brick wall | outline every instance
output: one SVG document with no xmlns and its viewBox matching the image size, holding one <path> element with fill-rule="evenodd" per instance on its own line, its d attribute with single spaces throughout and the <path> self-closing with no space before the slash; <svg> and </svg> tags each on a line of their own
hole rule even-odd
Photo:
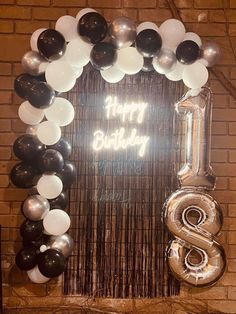
<svg viewBox="0 0 236 314">
<path fill-rule="evenodd" d="M 16 137 L 25 131 L 25 127 L 17 117 L 17 108 L 22 101 L 13 93 L 12 89 L 14 77 L 21 72 L 20 61 L 23 54 L 28 50 L 30 34 L 37 28 L 53 26 L 58 18 L 65 14 L 75 15 L 81 7 L 92 7 L 98 10 L 109 20 L 120 15 L 126 15 L 138 22 L 147 20 L 159 23 L 172 16 L 165 0 L 0 0 L 0 152 L 0 222 L 3 227 L 2 258 L 4 303 L 7 308 L 19 308 L 15 313 L 54 313 L 53 307 L 69 307 L 74 310 L 80 308 L 91 308 L 87 313 L 95 313 L 98 308 L 103 314 L 107 311 L 133 313 L 209 313 L 211 308 L 213 314 L 219 311 L 226 313 L 236 313 L 236 122 L 236 103 L 215 77 L 211 76 L 210 82 L 214 95 L 212 150 L 212 160 L 214 169 L 218 177 L 217 188 L 213 193 L 216 198 L 222 205 L 225 219 L 220 241 L 224 245 L 228 258 L 227 272 L 221 281 L 211 288 L 205 289 L 195 289 L 182 287 L 180 297 L 168 299 L 142 300 L 133 300 L 89 299 L 74 297 L 63 298 L 62 293 L 62 278 L 56 279 L 47 284 L 39 285 L 31 284 L 24 273 L 19 271 L 14 265 L 14 256 L 21 244 L 18 229 L 23 219 L 20 210 L 20 202 L 26 197 L 26 192 L 12 186 L 8 177 L 9 171 L 15 163 L 15 159 L 12 153 L 12 145 Z M 223 56 L 219 67 L 233 83 L 236 78 L 236 60 L 234 54 L 236 47 L 236 0 L 174 0 L 189 31 L 194 31 L 204 38 L 212 38 L 222 46 Z M 60 313 L 69 313 L 69 310 L 62 309 Z M 35 306 L 39 310 L 32 310 Z"/>
</svg>

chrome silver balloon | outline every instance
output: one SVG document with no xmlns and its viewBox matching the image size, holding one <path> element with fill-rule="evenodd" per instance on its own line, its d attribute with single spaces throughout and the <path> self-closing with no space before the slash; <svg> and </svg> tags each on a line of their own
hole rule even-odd
<svg viewBox="0 0 236 314">
<path fill-rule="evenodd" d="M 71 255 L 74 248 L 74 241 L 70 235 L 66 233 L 65 234 L 57 236 L 51 236 L 47 244 L 46 243 L 47 248 L 59 250 L 65 257 L 67 257 Z"/>
<path fill-rule="evenodd" d="M 21 62 L 22 66 L 22 67 L 25 72 L 31 75 L 36 76 L 43 74 L 45 72 L 46 68 L 49 63 L 36 51 L 29 51 L 23 55 Z"/>
<path fill-rule="evenodd" d="M 109 29 L 109 33 L 112 42 L 118 49 L 127 47 L 131 46 L 134 42 L 136 37 L 136 26 L 134 22 L 127 17 L 118 17 L 110 24 Z"/>
<path fill-rule="evenodd" d="M 207 42 L 203 44 L 201 48 L 201 57 L 205 62 L 207 67 L 211 67 L 218 62 L 221 56 L 221 51 L 219 45 L 214 42 Z"/>
<path fill-rule="evenodd" d="M 31 195 L 27 197 L 23 204 L 23 212 L 25 216 L 29 219 L 34 221 L 41 220 L 43 219 L 45 215 L 49 212 L 50 206 L 48 200 L 40 195 Z"/>
<path fill-rule="evenodd" d="M 203 87 L 205 88 L 200 89 L 198 95 L 192 96 L 188 92 L 175 106 L 178 113 L 186 115 L 186 134 L 185 157 L 185 163 L 178 173 L 179 182 L 181 187 L 190 187 L 203 188 L 209 190 L 213 190 L 215 186 L 215 176 L 211 167 L 210 162 L 211 134 L 212 99 L 212 94 L 209 88 Z"/>
<path fill-rule="evenodd" d="M 153 58 L 153 66 L 156 71 L 161 74 L 166 74 L 174 70 L 177 60 L 175 55 L 173 51 L 167 48 L 162 48 L 158 54 L 157 57 Z"/>
<path fill-rule="evenodd" d="M 167 250 L 167 261 L 169 266 L 175 277 L 191 285 L 200 287 L 213 285 L 223 275 L 226 265 L 226 258 L 222 246 L 213 239 L 218 234 L 222 226 L 222 213 L 220 207 L 212 197 L 201 191 L 190 189 L 182 189 L 173 193 L 167 201 L 164 207 L 164 220 L 170 232 L 177 238 L 171 242 Z M 200 260 L 196 263 L 190 258 L 193 251 L 198 253 Z M 197 221 L 193 222 L 190 217 L 194 214 L 198 216 Z"/>
</svg>

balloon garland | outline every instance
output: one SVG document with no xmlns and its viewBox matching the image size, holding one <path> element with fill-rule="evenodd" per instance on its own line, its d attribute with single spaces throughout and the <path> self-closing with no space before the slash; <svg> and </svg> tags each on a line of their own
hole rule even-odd
<svg viewBox="0 0 236 314">
<path fill-rule="evenodd" d="M 73 239 L 66 233 L 70 226 L 70 218 L 66 211 L 68 203 L 67 190 L 76 178 L 76 171 L 73 163 L 68 160 L 71 152 L 71 145 L 67 140 L 61 137 L 61 128 L 71 123 L 74 117 L 74 110 L 72 104 L 67 100 L 60 97 L 60 93 L 70 91 L 83 71 L 83 67 L 90 62 L 96 70 L 99 70 L 104 80 L 110 83 L 120 82 L 126 74 L 133 75 L 140 71 L 149 72 L 155 70 L 158 74 L 163 74 L 170 80 L 175 81 L 182 80 L 186 86 L 192 89 L 199 89 L 208 81 L 208 71 L 206 67 L 214 65 L 217 61 L 220 55 L 219 47 L 214 43 L 202 44 L 200 37 L 196 33 L 185 32 L 185 27 L 181 22 L 175 19 L 170 19 L 161 24 L 159 29 L 155 23 L 147 22 L 142 23 L 136 27 L 134 22 L 126 17 L 118 17 L 109 26 L 104 17 L 92 9 L 87 8 L 80 11 L 75 18 L 67 15 L 59 18 L 56 23 L 55 29 L 38 29 L 32 35 L 30 41 L 31 50 L 22 57 L 22 65 L 24 72 L 15 79 L 14 87 L 17 95 L 24 99 L 18 110 L 19 117 L 28 127 L 25 134 L 17 138 L 13 146 L 14 154 L 22 161 L 15 165 L 11 171 L 11 180 L 14 185 L 20 188 L 30 188 L 29 194 L 22 206 L 22 211 L 26 219 L 20 227 L 20 233 L 23 239 L 23 248 L 16 254 L 16 263 L 20 269 L 27 271 L 30 280 L 36 283 L 43 283 L 61 274 L 65 270 L 67 257 L 73 252 Z"/>
</svg>

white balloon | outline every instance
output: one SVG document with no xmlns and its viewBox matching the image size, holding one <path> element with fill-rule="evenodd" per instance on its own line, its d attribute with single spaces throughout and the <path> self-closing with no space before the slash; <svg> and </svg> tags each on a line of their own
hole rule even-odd
<svg viewBox="0 0 236 314">
<path fill-rule="evenodd" d="M 45 28 L 41 28 L 33 32 L 32 36 L 31 34 L 30 45 L 32 50 L 34 51 L 38 51 L 37 43 L 39 35 L 45 30 L 47 29 Z"/>
<path fill-rule="evenodd" d="M 58 142 L 61 136 L 61 130 L 59 126 L 55 123 L 50 121 L 45 121 L 41 123 L 40 123 L 37 128 L 36 134 L 38 138 L 43 144 L 48 145 L 53 145 Z"/>
<path fill-rule="evenodd" d="M 187 32 L 184 37 L 183 41 L 188 40 L 194 41 L 194 42 L 198 44 L 199 48 L 200 47 L 202 46 L 202 42 L 200 37 L 195 33 L 191 32 Z"/>
<path fill-rule="evenodd" d="M 78 37 L 77 27 L 78 21 L 73 17 L 69 15 L 64 15 L 66 16 L 61 16 L 57 21 L 55 25 L 55 29 L 62 34 L 67 42 L 71 41 L 72 40 L 77 37 Z"/>
<path fill-rule="evenodd" d="M 186 65 L 182 64 L 181 63 L 177 61 L 176 65 L 173 70 L 165 75 L 169 80 L 173 81 L 177 81 L 182 80 L 182 74 Z"/>
<path fill-rule="evenodd" d="M 115 66 L 112 66 L 112 67 L 106 70 L 102 71 L 100 71 L 101 75 L 105 81 L 109 82 L 110 83 L 116 83 L 120 81 L 124 78 L 125 75 L 126 74 L 121 71 Z"/>
<path fill-rule="evenodd" d="M 27 270 L 27 274 L 30 280 L 35 283 L 45 283 L 49 281 L 51 279 L 47 277 L 46 277 L 42 274 L 41 273 L 38 268 L 38 266 L 35 266 L 34 268 L 28 271 Z"/>
<path fill-rule="evenodd" d="M 62 192 L 63 186 L 61 179 L 57 176 L 53 174 L 43 174 L 39 179 L 37 183 L 37 189 L 39 194 L 44 197 L 48 199 L 52 199 L 55 198 Z"/>
<path fill-rule="evenodd" d="M 78 78 L 82 75 L 83 71 L 83 67 L 73 67 L 73 69 L 76 75 L 76 78 Z"/>
<path fill-rule="evenodd" d="M 47 120 L 55 123 L 60 126 L 65 126 L 71 123 L 74 117 L 75 112 L 73 106 L 67 99 L 59 97 L 56 97 L 52 106 L 44 110 Z"/>
<path fill-rule="evenodd" d="M 59 209 L 54 209 L 50 211 L 49 212 L 43 219 L 43 224 L 44 228 L 47 232 L 48 233 L 52 235 L 61 235 L 63 234 L 69 229 L 71 222 L 69 215 L 64 211 Z"/>
<path fill-rule="evenodd" d="M 64 61 L 58 60 L 59 61 L 54 61 L 49 64 L 46 70 L 45 75 L 47 83 L 54 89 L 59 92 L 66 92 L 73 88 L 75 84 L 76 80 L 76 75 L 71 65 Z"/>
<path fill-rule="evenodd" d="M 72 40 L 67 46 L 66 53 L 65 51 L 64 57 L 67 62 L 71 65 L 75 67 L 82 67 L 89 63 L 90 59 L 90 54 L 93 46 L 85 42 L 78 36 L 77 38 Z"/>
<path fill-rule="evenodd" d="M 44 111 L 40 109 L 33 107 L 28 101 L 24 101 L 19 107 L 18 112 L 18 114 L 22 122 L 26 123 L 24 124 L 35 125 L 39 123 L 40 123 L 44 116 Z"/>
<path fill-rule="evenodd" d="M 115 65 L 120 71 L 126 74 L 132 75 L 137 73 L 142 69 L 144 61 L 143 56 L 140 54 L 138 52 L 135 47 L 129 47 L 125 48 L 118 50 L 118 54 L 117 61 Z"/>
<path fill-rule="evenodd" d="M 78 22 L 80 18 L 84 15 L 91 12 L 98 12 L 96 10 L 89 8 L 85 8 L 81 10 L 77 13 L 76 18 L 76 19 Z"/>
<path fill-rule="evenodd" d="M 46 245 L 41 245 L 40 247 L 40 251 L 41 253 L 45 252 L 48 248 Z"/>
<path fill-rule="evenodd" d="M 174 50 L 175 50 L 179 43 L 182 42 L 185 35 L 185 28 L 182 22 L 176 19 L 168 19 L 160 25 L 159 30 L 159 32 L 162 38 L 162 48 L 168 48 Z"/>
<path fill-rule="evenodd" d="M 138 25 L 136 30 L 137 34 L 146 29 L 152 29 L 158 32 L 159 28 L 158 27 L 155 23 L 151 22 L 144 22 Z"/>
<path fill-rule="evenodd" d="M 205 85 L 208 79 L 208 71 L 206 67 L 202 64 L 200 62 L 196 61 L 196 62 L 190 65 L 186 66 L 184 70 L 182 75 L 184 84 L 188 87 L 193 89 L 197 89 Z"/>
</svg>

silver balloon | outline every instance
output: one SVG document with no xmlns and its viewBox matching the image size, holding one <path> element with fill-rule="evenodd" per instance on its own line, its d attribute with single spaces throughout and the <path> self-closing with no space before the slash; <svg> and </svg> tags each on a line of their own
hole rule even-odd
<svg viewBox="0 0 236 314">
<path fill-rule="evenodd" d="M 174 68 L 176 64 L 177 60 L 175 55 L 173 51 L 167 48 L 162 48 L 159 53 L 157 57 L 153 58 L 153 66 L 156 71 L 161 74 L 166 74 L 172 71 Z"/>
<path fill-rule="evenodd" d="M 136 37 L 136 27 L 134 22 L 127 17 L 118 17 L 110 24 L 109 29 L 109 34 L 111 38 L 113 44 L 118 48 L 123 48 L 131 46 L 134 42 Z"/>
<path fill-rule="evenodd" d="M 70 235 L 65 233 L 65 234 L 57 236 L 51 236 L 47 244 L 46 245 L 47 249 L 54 249 L 58 250 L 66 257 L 70 256 L 74 248 L 74 241 Z M 43 248 L 39 250 L 45 250 L 45 247 L 41 247 Z"/>
<path fill-rule="evenodd" d="M 29 74 L 35 76 L 36 76 L 40 75 L 44 73 L 48 64 L 48 63 L 38 52 L 34 51 L 28 51 L 23 57 L 21 63 L 24 71 Z"/>
<path fill-rule="evenodd" d="M 31 195 L 24 201 L 23 206 L 23 212 L 25 216 L 29 219 L 34 221 L 41 220 L 43 219 L 45 215 L 49 212 L 50 206 L 50 205 L 47 199 L 46 199 L 40 195 Z"/>
<path fill-rule="evenodd" d="M 212 104 L 212 95 L 209 88 L 203 87 L 196 96 L 189 96 L 189 92 L 175 106 L 178 113 L 185 115 L 187 120 L 186 127 L 186 134 L 185 163 L 178 173 L 179 182 L 181 187 L 195 187 L 210 190 L 214 189 L 215 185 L 215 176 L 213 173 L 210 163 L 210 154 L 211 126 Z"/>
<path fill-rule="evenodd" d="M 223 275 L 226 265 L 226 258 L 223 248 L 214 240 L 214 236 L 218 234 L 222 226 L 222 214 L 221 209 L 214 199 L 203 192 L 191 189 L 182 189 L 173 193 L 167 201 L 164 208 L 164 219 L 169 231 L 177 238 L 171 242 L 167 250 L 167 259 L 169 266 L 175 277 L 191 285 L 200 287 L 213 285 Z M 191 255 L 195 251 L 201 259 L 197 262 L 193 260 Z M 191 220 L 191 215 L 197 215 L 197 221 Z"/>
<path fill-rule="evenodd" d="M 29 126 L 28 126 L 26 130 L 26 134 L 35 135 L 35 137 L 37 133 L 37 129 L 38 125 L 31 125 Z"/>
<path fill-rule="evenodd" d="M 221 51 L 219 45 L 213 42 L 208 42 L 204 44 L 203 44 L 201 48 L 201 57 L 206 61 L 206 65 L 207 67 L 211 67 L 219 61 L 221 55 Z"/>
</svg>

